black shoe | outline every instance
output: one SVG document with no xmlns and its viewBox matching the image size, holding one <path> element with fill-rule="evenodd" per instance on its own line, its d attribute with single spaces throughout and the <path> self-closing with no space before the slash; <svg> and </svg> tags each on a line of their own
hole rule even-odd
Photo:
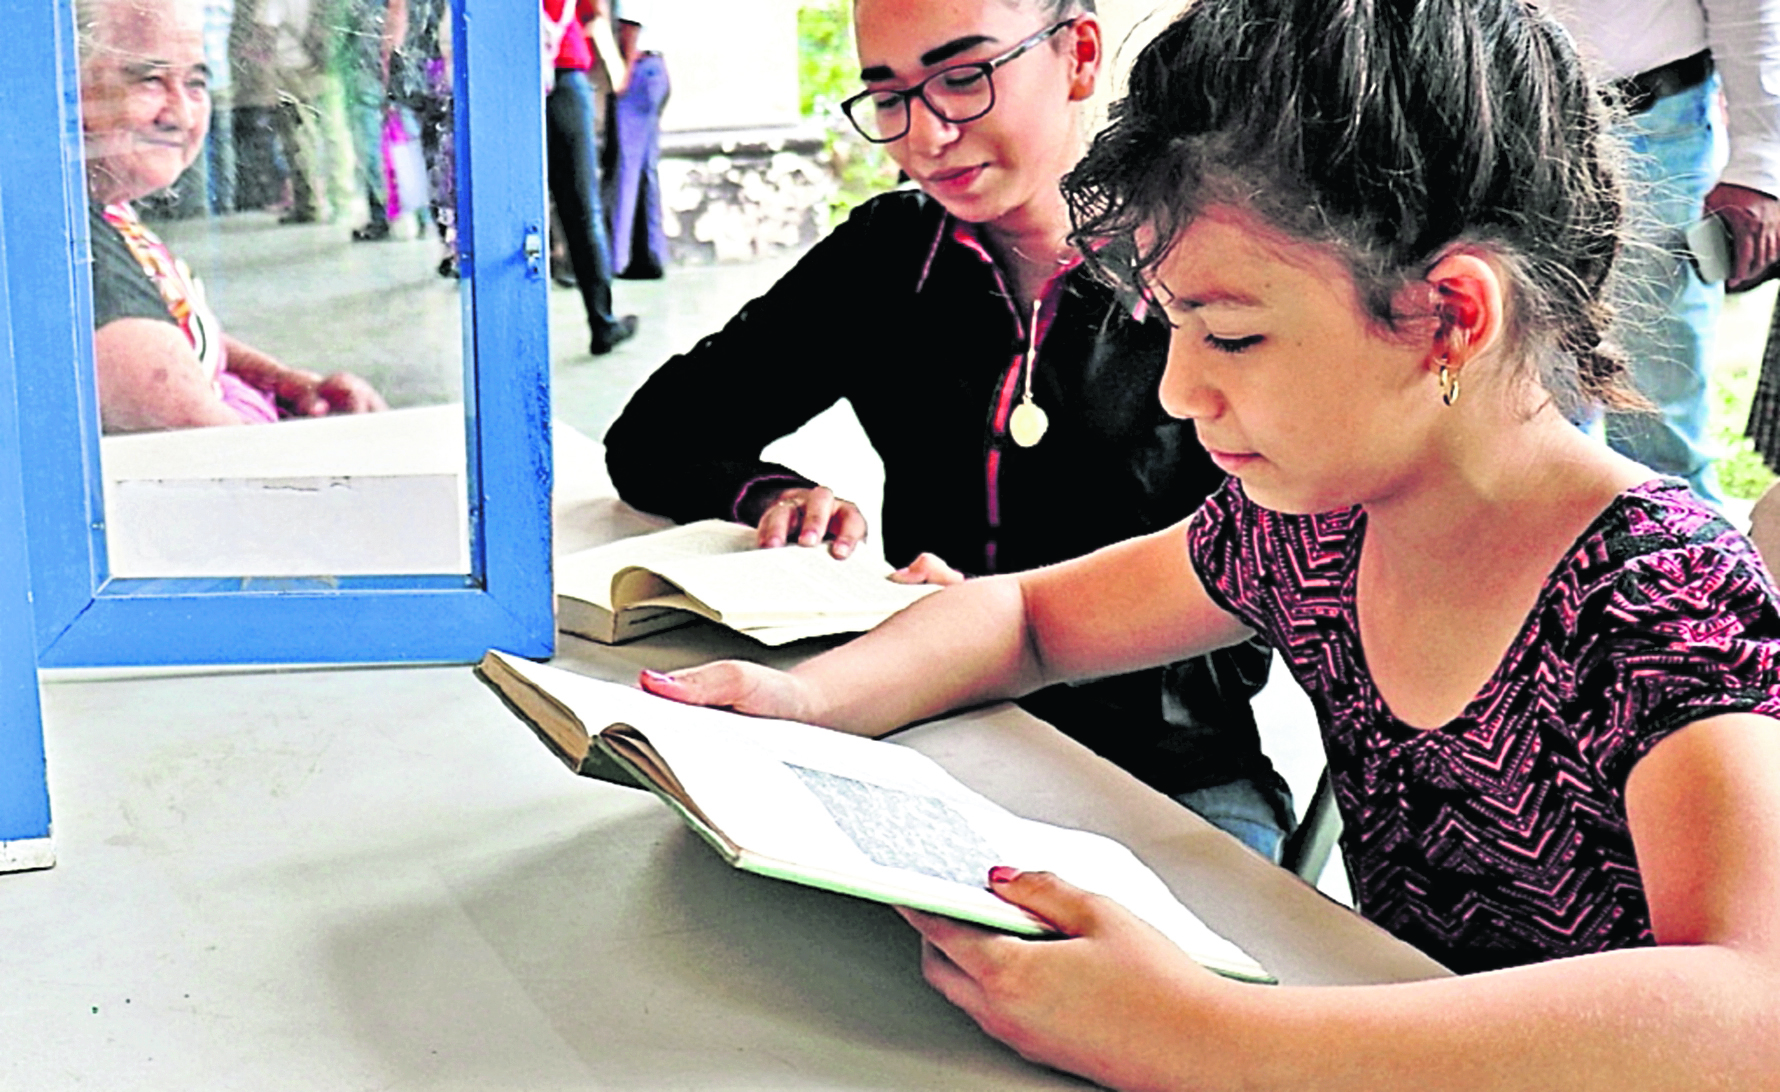
<svg viewBox="0 0 1780 1092">
<path fill-rule="evenodd" d="M 645 280 L 662 279 L 664 275 L 664 270 L 660 265 L 652 263 L 645 264 L 634 263 L 616 275 L 619 279 L 636 280 Z"/>
<path fill-rule="evenodd" d="M 357 242 L 380 241 L 387 240 L 392 232 L 389 223 L 385 221 L 374 221 L 352 230 L 351 239 Z"/>
<path fill-rule="evenodd" d="M 617 318 L 613 326 L 602 336 L 595 336 L 590 345 L 590 352 L 594 355 L 604 355 L 612 351 L 615 347 L 634 336 L 638 327 L 638 318 L 634 315 L 627 315 Z"/>
<path fill-rule="evenodd" d="M 553 282 L 560 287 L 569 288 L 578 288 L 578 279 L 571 269 L 562 268 L 552 270 L 551 277 Z"/>
<path fill-rule="evenodd" d="M 318 222 L 318 215 L 312 210 L 304 211 L 292 210 L 281 215 L 278 219 L 278 223 L 282 225 L 305 224 L 312 224 Z"/>
<path fill-rule="evenodd" d="M 441 259 L 437 267 L 437 272 L 440 277 L 450 279 L 457 279 L 460 275 L 460 270 L 457 255 L 448 255 Z"/>
</svg>

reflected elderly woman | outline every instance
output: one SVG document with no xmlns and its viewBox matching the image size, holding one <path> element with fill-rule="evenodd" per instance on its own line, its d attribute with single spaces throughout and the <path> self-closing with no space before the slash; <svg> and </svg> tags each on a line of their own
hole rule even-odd
<svg viewBox="0 0 1780 1092">
<path fill-rule="evenodd" d="M 203 54 L 201 0 L 79 0 L 80 82 L 93 257 L 94 349 L 102 423 L 107 433 L 275 421 L 281 416 L 312 416 L 386 409 L 384 401 L 364 380 L 344 372 L 328 376 L 285 366 L 271 356 L 224 334 L 206 306 L 200 282 L 137 217 L 129 203 L 172 185 L 201 152 L 210 121 L 208 71 Z"/>
</svg>

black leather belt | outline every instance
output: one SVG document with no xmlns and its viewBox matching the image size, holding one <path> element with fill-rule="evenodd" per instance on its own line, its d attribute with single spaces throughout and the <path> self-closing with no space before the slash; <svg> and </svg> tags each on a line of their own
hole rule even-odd
<svg viewBox="0 0 1780 1092">
<path fill-rule="evenodd" d="M 1661 99 L 1700 85 L 1708 79 L 1714 69 L 1710 51 L 1703 50 L 1695 54 L 1614 82 L 1613 86 L 1628 112 L 1638 114 L 1648 111 Z"/>
</svg>

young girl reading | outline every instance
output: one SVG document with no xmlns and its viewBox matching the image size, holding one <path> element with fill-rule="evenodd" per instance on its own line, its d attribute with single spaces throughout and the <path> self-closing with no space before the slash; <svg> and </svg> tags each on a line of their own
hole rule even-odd
<svg viewBox="0 0 1780 1092">
<path fill-rule="evenodd" d="M 1043 570 L 970 582 L 929 598 L 869 635 L 785 674 L 731 662 L 643 680 L 655 693 L 871 733 L 956 705 L 1264 634 L 1310 694 L 1324 730 L 1361 912 L 1462 972 L 1451 980 L 1352 988 L 1265 988 L 1213 978 L 1113 904 L 1039 874 L 991 873 L 991 889 L 1055 924 L 1068 939 L 1032 943 L 913 912 L 929 982 L 1025 1055 L 1123 1089 L 1770 1089 L 1780 1071 L 1780 621 L 1774 588 L 1749 544 L 1685 489 L 1603 448 L 1567 423 L 1571 399 L 1623 400 L 1620 364 L 1603 341 L 1602 287 L 1615 259 L 1620 206 L 1605 107 L 1557 25 L 1521 0 L 1199 0 L 1142 53 L 1112 125 L 1066 182 L 1082 236 L 1109 271 L 1145 283 L 1175 323 L 1161 397 L 1234 478 L 1184 525 Z"/>
</svg>

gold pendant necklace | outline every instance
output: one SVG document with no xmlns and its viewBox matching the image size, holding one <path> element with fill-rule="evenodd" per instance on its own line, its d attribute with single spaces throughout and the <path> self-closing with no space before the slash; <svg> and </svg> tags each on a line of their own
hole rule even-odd
<svg viewBox="0 0 1780 1092">
<path fill-rule="evenodd" d="M 1022 448 L 1031 448 L 1042 439 L 1048 427 L 1047 414 L 1032 399 L 1032 383 L 1035 360 L 1036 340 L 1041 300 L 1034 300 L 1024 365 L 1024 388 L 1021 402 L 1012 410 L 1008 423 L 1008 430 L 1015 443 Z"/>
</svg>

